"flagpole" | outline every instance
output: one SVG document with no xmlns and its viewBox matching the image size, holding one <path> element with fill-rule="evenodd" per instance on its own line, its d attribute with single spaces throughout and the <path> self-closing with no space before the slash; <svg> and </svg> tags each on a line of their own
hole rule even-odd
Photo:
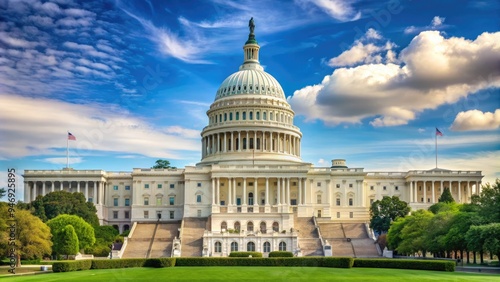
<svg viewBox="0 0 500 282">
<path fill-rule="evenodd" d="M 69 166 L 69 141 L 68 134 L 66 135 L 67 143 L 67 153 L 66 151 L 67 155 L 66 153 L 67 157 L 67 165 L 66 167 L 68 170 Z"/>
<path fill-rule="evenodd" d="M 436 161 L 435 159 L 436 165 L 436 170 L 438 167 L 437 160 L 438 156 L 437 158 L 438 154 L 437 147 L 437 135 L 439 134 L 435 134 L 435 149 L 436 155 L 435 157 Z"/>
</svg>

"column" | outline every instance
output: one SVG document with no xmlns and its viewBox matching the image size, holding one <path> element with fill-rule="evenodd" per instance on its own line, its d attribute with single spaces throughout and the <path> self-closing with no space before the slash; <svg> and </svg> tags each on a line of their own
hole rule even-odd
<svg viewBox="0 0 500 282">
<path fill-rule="evenodd" d="M 224 146 L 223 151 L 224 153 L 227 152 L 227 139 L 226 132 L 223 133 L 224 139 Z"/>
<path fill-rule="evenodd" d="M 442 192 L 443 194 L 444 188 L 444 181 L 441 181 L 440 183 L 441 187 L 440 185 L 441 192 L 440 190 L 439 196 L 441 196 Z"/>
<path fill-rule="evenodd" d="M 466 202 L 469 202 L 469 196 L 470 198 L 472 194 L 471 191 L 472 193 L 471 188 L 470 183 L 471 182 L 467 181 L 467 195 Z"/>
<path fill-rule="evenodd" d="M 228 206 L 231 206 L 232 204 L 232 178 L 229 178 L 228 181 Z"/>
<path fill-rule="evenodd" d="M 266 182 L 265 186 L 266 184 L 265 199 L 265 205 L 268 206 L 269 206 L 269 180 L 266 176 Z"/>
<path fill-rule="evenodd" d="M 220 142 L 221 144 L 220 139 L 220 133 L 217 133 L 217 141 L 216 152 L 220 152 Z"/>
<path fill-rule="evenodd" d="M 29 203 L 31 200 L 31 188 L 29 184 L 30 183 L 26 181 L 24 182 L 25 196 L 26 198 L 23 200 L 27 203 Z"/>
<path fill-rule="evenodd" d="M 85 181 L 85 200 L 88 201 L 88 181 Z"/>
<path fill-rule="evenodd" d="M 456 202 L 460 203 L 462 202 L 461 197 L 461 181 L 458 181 L 458 201 Z"/>
<path fill-rule="evenodd" d="M 327 183 L 326 192 L 326 200 L 325 198 L 326 203 L 331 204 L 330 198 L 331 186 L 333 184 L 331 180 L 327 180 L 326 183 L 327 181 L 326 185 Z M 345 192 L 345 187 L 344 190 Z"/>
<path fill-rule="evenodd" d="M 216 205 L 219 206 L 220 204 L 220 179 L 218 176 L 216 179 Z"/>
<path fill-rule="evenodd" d="M 259 202 L 258 191 L 258 180 L 259 179 L 255 178 L 254 185 L 254 206 L 258 206 L 259 205 L 258 200 Z M 255 211 L 253 212 L 259 212 L 257 211 L 253 210 Z"/>
<path fill-rule="evenodd" d="M 238 131 L 238 152 L 241 152 L 241 131 Z"/>
<path fill-rule="evenodd" d="M 64 189 L 63 185 L 64 187 L 63 182 L 64 181 L 59 181 L 60 185 L 60 186 L 59 190 L 62 191 L 63 191 L 63 187 Z"/>
<path fill-rule="evenodd" d="M 302 179 L 300 178 L 298 178 L 298 197 L 299 205 L 302 205 Z"/>
<path fill-rule="evenodd" d="M 435 188 L 434 179 L 432 182 L 432 204 L 436 203 L 435 202 Z"/>
<path fill-rule="evenodd" d="M 54 183 L 55 185 L 54 181 L 51 181 L 51 192 L 54 192 Z"/>
<path fill-rule="evenodd" d="M 476 181 L 476 191 L 477 195 L 480 195 L 481 191 L 480 182 L 478 181 Z"/>
<path fill-rule="evenodd" d="M 270 135 L 270 142 L 269 151 L 272 152 L 273 152 L 273 133 L 271 130 Z"/>
<path fill-rule="evenodd" d="M 45 196 L 46 193 L 45 192 L 46 181 L 43 181 L 42 184 L 42 196 Z"/>
<path fill-rule="evenodd" d="M 410 203 L 414 202 L 413 201 L 413 181 L 410 181 Z"/>
<path fill-rule="evenodd" d="M 246 178 L 243 178 L 243 206 L 246 206 L 247 204 L 246 186 Z"/>
<path fill-rule="evenodd" d="M 77 181 L 77 191 L 79 194 L 80 190 L 80 181 Z"/>
<path fill-rule="evenodd" d="M 286 193 L 287 197 L 286 202 L 287 200 L 287 205 L 291 205 L 290 194 L 290 178 L 286 178 L 286 188 L 287 192 Z"/>
<path fill-rule="evenodd" d="M 282 178 L 282 184 L 281 182 L 282 186 L 281 184 L 282 190 L 282 204 L 285 205 L 286 205 L 286 179 L 284 178 Z"/>
<path fill-rule="evenodd" d="M 257 149 L 257 131 L 254 131 L 254 142 L 253 146 L 255 146 L 253 148 L 254 150 Z"/>
<path fill-rule="evenodd" d="M 427 189 L 426 185 L 426 181 L 423 181 L 423 185 L 424 191 L 423 196 L 424 194 L 423 199 L 424 197 L 424 203 L 427 203 L 427 195 L 426 193 Z"/>
<path fill-rule="evenodd" d="M 280 180 L 282 179 L 278 178 L 277 179 L 277 204 L 278 206 L 281 205 L 280 190 L 281 189 L 280 184 Z"/>
<path fill-rule="evenodd" d="M 32 186 L 32 190 L 29 191 L 33 194 L 30 195 L 30 197 L 32 200 L 36 200 L 37 188 L 36 181 L 34 181 Z"/>
<path fill-rule="evenodd" d="M 233 191 L 233 205 L 236 205 L 237 201 L 236 200 L 236 178 L 233 178 L 233 183 L 232 187 Z"/>
<path fill-rule="evenodd" d="M 215 205 L 215 200 L 216 202 L 215 195 L 215 178 L 212 178 L 212 205 Z"/>
<path fill-rule="evenodd" d="M 93 194 L 93 203 L 96 204 L 97 202 L 97 181 L 94 181 Z"/>
</svg>

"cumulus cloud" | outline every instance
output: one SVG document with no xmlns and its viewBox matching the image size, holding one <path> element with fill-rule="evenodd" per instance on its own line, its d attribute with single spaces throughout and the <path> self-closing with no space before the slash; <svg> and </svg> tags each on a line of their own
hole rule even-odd
<svg viewBox="0 0 500 282">
<path fill-rule="evenodd" d="M 498 69 L 500 44 L 500 32 L 480 34 L 475 40 L 454 37 L 446 38 L 437 31 L 425 31 L 416 36 L 407 47 L 400 52 L 398 59 L 400 65 L 392 63 L 365 64 L 349 68 L 338 68 L 331 75 L 325 76 L 321 83 L 297 90 L 288 100 L 297 114 L 305 116 L 307 121 L 321 120 L 330 125 L 345 123 L 357 124 L 367 118 L 371 118 L 370 125 L 375 126 L 388 126 L 403 125 L 416 118 L 421 111 L 428 109 L 434 109 L 441 105 L 455 102 L 462 98 L 481 90 L 493 87 L 500 87 L 500 69 Z"/>
<path fill-rule="evenodd" d="M 405 28 L 404 33 L 407 34 L 413 34 L 418 33 L 422 31 L 429 30 L 438 30 L 448 27 L 444 24 L 445 18 L 443 17 L 435 16 L 429 25 L 420 27 L 412 26 Z"/>
<path fill-rule="evenodd" d="M 12 95 L 0 94 L 0 121 L 0 136 L 2 136 L 2 145 L 0 149 L 0 158 L 8 159 L 39 155 L 48 157 L 46 161 L 58 164 L 59 159 L 49 155 L 60 155 L 66 145 L 66 129 L 78 138 L 73 147 L 77 152 L 76 158 L 81 158 L 90 152 L 100 151 L 130 154 L 131 152 L 150 157 L 158 157 L 178 159 L 184 151 L 199 151 L 199 132 L 195 130 L 174 126 L 165 130 L 155 127 L 145 120 L 134 116 L 116 106 L 95 103 L 89 104 L 76 104 L 50 99 L 34 98 Z"/>
<path fill-rule="evenodd" d="M 458 113 L 450 129 L 454 131 L 468 131 L 491 130 L 495 130 L 500 128 L 500 109 L 498 109 L 493 112 L 484 112 L 477 110 L 471 110 L 463 112 Z"/>
</svg>

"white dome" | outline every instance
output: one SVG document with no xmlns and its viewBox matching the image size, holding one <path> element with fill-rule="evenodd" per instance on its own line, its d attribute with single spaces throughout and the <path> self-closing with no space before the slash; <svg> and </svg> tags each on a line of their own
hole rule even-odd
<svg viewBox="0 0 500 282">
<path fill-rule="evenodd" d="M 271 75 L 262 70 L 254 68 L 250 69 L 244 69 L 232 74 L 223 81 L 216 94 L 216 100 L 231 96 L 240 95 L 257 95 L 270 96 L 285 100 L 286 100 L 283 89 L 277 80 Z"/>
</svg>

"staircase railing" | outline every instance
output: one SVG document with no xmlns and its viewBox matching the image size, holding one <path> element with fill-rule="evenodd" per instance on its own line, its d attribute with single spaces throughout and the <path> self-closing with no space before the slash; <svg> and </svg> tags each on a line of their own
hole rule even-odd
<svg viewBox="0 0 500 282">
<path fill-rule="evenodd" d="M 321 250 L 324 256 L 324 249 L 325 243 L 322 237 L 322 236 L 319 225 L 318 224 L 315 216 L 313 214 L 313 222 L 318 234 L 319 240 L 320 238 L 321 246 Z"/>
<path fill-rule="evenodd" d="M 151 239 L 146 256 L 146 258 L 150 258 L 151 253 L 152 249 L 152 248 L 156 234 L 159 224 L 159 218 L 157 222 L 158 223 L 156 223 L 152 238 Z"/>
</svg>

